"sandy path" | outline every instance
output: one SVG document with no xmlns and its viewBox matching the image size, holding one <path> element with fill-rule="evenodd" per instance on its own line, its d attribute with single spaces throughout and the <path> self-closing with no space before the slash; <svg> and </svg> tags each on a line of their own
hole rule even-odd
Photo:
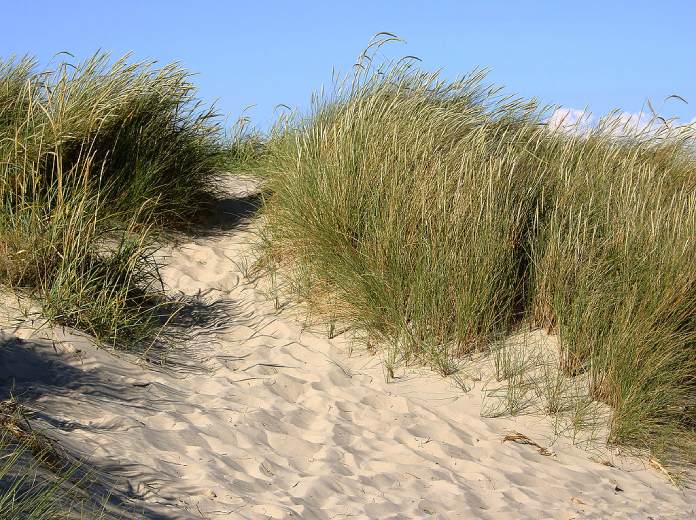
<svg viewBox="0 0 696 520">
<path fill-rule="evenodd" d="M 590 454 L 561 441 L 552 446 L 542 420 L 481 419 L 481 389 L 464 393 L 433 374 L 409 372 L 393 383 L 385 383 L 378 358 L 360 354 L 349 356 L 345 338 L 330 339 L 304 331 L 301 324 L 276 309 L 259 287 L 246 280 L 235 261 L 250 253 L 251 230 L 237 229 L 174 247 L 164 273 L 169 289 L 191 295 L 203 293 L 209 301 L 218 300 L 218 321 L 201 325 L 181 356 L 199 371 L 158 372 L 94 348 L 81 337 L 62 332 L 56 347 L 44 341 L 15 341 L 29 332 L 6 330 L 0 356 L 0 383 L 15 379 L 15 393 L 31 400 L 40 414 L 37 420 L 60 428 L 53 434 L 68 446 L 88 455 L 90 463 L 104 471 L 135 509 L 149 518 L 503 518 L 695 518 L 696 493 L 676 490 L 653 468 L 629 472 L 594 462 Z M 552 450 L 554 456 L 542 456 L 534 447 L 500 441 L 509 430 L 518 430 Z M 241 195 L 252 186 L 239 182 L 236 188 Z"/>
</svg>

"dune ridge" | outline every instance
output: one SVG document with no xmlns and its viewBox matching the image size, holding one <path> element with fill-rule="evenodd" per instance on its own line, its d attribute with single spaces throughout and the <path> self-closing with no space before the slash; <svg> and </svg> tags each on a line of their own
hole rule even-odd
<svg viewBox="0 0 696 520">
<path fill-rule="evenodd" d="M 229 215 L 218 215 L 218 231 L 169 248 L 163 275 L 168 291 L 197 297 L 210 312 L 192 310 L 189 336 L 183 337 L 169 367 L 160 369 L 94 347 L 86 337 L 66 331 L 3 326 L 3 348 L 0 352 L 0 380 L 5 391 L 10 387 L 37 411 L 36 424 L 50 426 L 52 435 L 64 446 L 84 454 L 89 462 L 104 473 L 135 513 L 150 518 L 555 518 L 689 518 L 696 514 L 696 494 L 690 489 L 679 490 L 654 468 L 633 464 L 628 471 L 600 463 L 564 438 L 555 439 L 539 418 L 481 419 L 481 384 L 467 393 L 426 369 L 408 368 L 391 383 L 386 383 L 379 357 L 351 351 L 349 339 L 341 335 L 331 339 L 310 331 L 268 299 L 263 280 L 251 281 L 244 276 L 243 258 L 253 259 L 254 221 L 238 221 L 240 208 L 228 203 Z M 235 181 L 230 196 L 251 197 L 257 188 L 252 181 Z M 517 431 L 540 446 L 503 439 Z"/>
</svg>

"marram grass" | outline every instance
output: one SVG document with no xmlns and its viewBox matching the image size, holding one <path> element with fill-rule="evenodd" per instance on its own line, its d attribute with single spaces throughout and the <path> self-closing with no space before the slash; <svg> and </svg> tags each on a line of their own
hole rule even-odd
<svg viewBox="0 0 696 520">
<path fill-rule="evenodd" d="M 127 58 L 112 62 L 106 54 L 98 54 L 81 64 L 60 63 L 51 71 L 38 71 L 32 58 L 0 60 L 0 284 L 30 296 L 41 304 L 44 316 L 54 323 L 72 326 L 114 346 L 137 349 L 145 355 L 178 307 L 165 296 L 155 257 L 157 229 L 185 225 L 213 199 L 217 177 L 228 153 L 221 138 L 215 112 L 198 104 L 188 73 L 175 64 L 157 68 L 151 63 L 129 63 Z M 5 417 L 0 424 L 0 517 L 10 519 L 97 518 L 103 515 L 81 511 L 76 485 L 69 481 L 74 469 L 61 468 L 54 480 L 38 478 L 51 454 L 18 436 Z M 32 456 L 36 463 L 27 465 Z"/>
<path fill-rule="evenodd" d="M 0 61 L 0 283 L 29 293 L 42 303 L 45 315 L 56 322 L 74 326 L 114 345 L 133 346 L 152 343 L 162 322 L 163 291 L 154 257 L 153 230 L 184 225 L 210 202 L 226 152 L 215 113 L 197 103 L 189 73 L 175 64 L 156 68 L 153 63 L 131 63 L 125 58 L 112 62 L 106 54 L 99 54 L 80 64 L 61 63 L 49 72 L 38 71 L 32 58 Z"/>
<path fill-rule="evenodd" d="M 106 518 L 105 502 L 109 497 L 96 494 L 92 497 L 85 489 L 89 487 L 87 475 L 81 474 L 79 463 L 72 460 L 60 451 L 52 441 L 32 429 L 26 418 L 27 412 L 14 398 L 0 402 L 0 517 L 4 520 L 59 520 L 100 519 Z"/>
<path fill-rule="evenodd" d="M 674 462 L 694 459 L 696 424 L 696 165 L 693 130 L 657 121 L 647 131 L 628 127 L 612 114 L 595 128 L 564 132 L 545 125 L 550 112 L 533 101 L 502 95 L 499 89 L 486 85 L 481 71 L 451 82 L 419 69 L 412 58 L 378 65 L 371 53 L 364 53 L 352 74 L 327 96 L 315 96 L 311 113 L 281 118 L 267 142 L 260 170 L 267 180 L 265 241 L 268 260 L 288 267 L 294 286 L 320 316 L 349 323 L 373 344 L 385 345 L 387 364 L 415 358 L 426 361 L 447 375 L 468 352 L 483 350 L 521 325 L 546 328 L 560 336 L 561 368 L 569 375 L 588 374 L 592 398 L 611 405 L 610 441 L 642 449 Z"/>
</svg>

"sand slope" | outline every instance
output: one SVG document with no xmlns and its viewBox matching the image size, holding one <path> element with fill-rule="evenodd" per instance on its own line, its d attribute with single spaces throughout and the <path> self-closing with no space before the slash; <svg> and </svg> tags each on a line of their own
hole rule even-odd
<svg viewBox="0 0 696 520">
<path fill-rule="evenodd" d="M 218 228 L 235 227 L 173 248 L 164 273 L 169 290 L 197 296 L 212 307 L 191 308 L 190 335 L 181 339 L 181 354 L 171 357 L 176 369 L 156 370 L 92 347 L 86 339 L 68 332 L 52 331 L 51 342 L 38 338 L 49 333 L 4 327 L 0 357 L 0 381 L 6 393 L 12 378 L 15 392 L 40 412 L 35 422 L 59 428 L 52 435 L 87 456 L 89 463 L 107 474 L 125 502 L 147 518 L 465 518 L 695 518 L 696 498 L 693 490 L 676 490 L 661 474 L 650 467 L 628 472 L 592 461 L 592 455 L 561 440 L 552 446 L 546 427 L 537 419 L 481 419 L 481 389 L 464 392 L 425 370 L 405 372 L 396 382 L 385 383 L 379 358 L 359 353 L 349 356 L 347 340 L 310 333 L 287 313 L 279 312 L 260 286 L 245 279 L 240 259 L 251 252 L 252 230 L 232 226 L 235 215 L 219 215 Z M 535 447 L 501 441 L 510 430 L 520 431 L 553 452 L 552 456 L 541 455 Z M 230 214 L 245 208 L 232 199 L 224 206 Z M 235 189 L 242 196 L 254 187 L 241 181 Z"/>
</svg>

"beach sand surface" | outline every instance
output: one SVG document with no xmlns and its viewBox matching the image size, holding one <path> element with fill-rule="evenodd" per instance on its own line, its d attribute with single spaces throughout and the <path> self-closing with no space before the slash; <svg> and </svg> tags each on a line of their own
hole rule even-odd
<svg viewBox="0 0 696 520">
<path fill-rule="evenodd" d="M 428 370 L 415 367 L 401 370 L 387 383 L 380 357 L 354 348 L 346 334 L 329 339 L 324 331 L 313 331 L 283 302 L 269 296 L 269 280 L 250 280 L 246 276 L 254 258 L 255 221 L 246 218 L 255 200 L 255 183 L 238 179 L 208 231 L 169 248 L 163 273 L 168 291 L 185 294 L 190 301 L 173 341 L 179 342 L 163 366 L 140 362 L 137 357 L 97 348 L 82 334 L 45 327 L 37 331 L 13 314 L 9 302 L 3 320 L 0 355 L 0 387 L 6 398 L 10 391 L 36 412 L 33 422 L 66 448 L 82 455 L 97 479 L 107 481 L 131 517 L 189 519 L 260 518 L 342 519 L 346 518 L 541 519 L 669 519 L 696 518 L 696 493 L 691 489 L 676 489 L 664 474 L 647 464 L 633 463 L 621 468 L 603 464 L 603 455 L 574 446 L 567 438 L 554 436 L 547 420 L 537 417 L 486 419 L 481 416 L 483 381 L 472 381 L 468 392 Z M 522 433 L 547 451 L 532 445 L 503 440 L 512 432 Z"/>
</svg>

